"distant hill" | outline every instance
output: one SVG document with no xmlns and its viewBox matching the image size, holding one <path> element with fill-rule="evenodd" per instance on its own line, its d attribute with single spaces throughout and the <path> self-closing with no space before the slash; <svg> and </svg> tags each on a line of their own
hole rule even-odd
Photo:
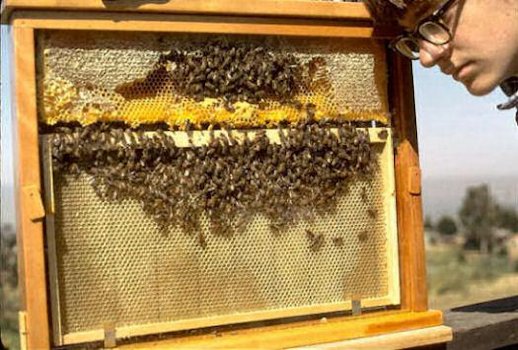
<svg viewBox="0 0 518 350">
<path fill-rule="evenodd" d="M 518 173 L 516 177 L 502 177 L 484 178 L 480 177 L 466 178 L 443 177 L 439 178 L 427 178 L 423 179 L 423 199 L 425 215 L 429 215 L 433 219 L 445 214 L 452 215 L 456 215 L 458 211 L 467 188 L 471 186 L 476 186 L 486 183 L 490 188 L 492 195 L 500 204 L 510 206 L 518 209 Z"/>
</svg>

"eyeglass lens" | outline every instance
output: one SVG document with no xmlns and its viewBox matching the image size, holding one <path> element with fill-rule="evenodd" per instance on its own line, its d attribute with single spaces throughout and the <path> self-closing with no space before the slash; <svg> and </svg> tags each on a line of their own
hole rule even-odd
<svg viewBox="0 0 518 350">
<path fill-rule="evenodd" d="M 419 57 L 419 53 L 420 49 L 419 45 L 414 39 L 407 37 L 408 38 L 403 38 L 398 41 L 395 46 L 398 51 L 407 57 L 411 59 L 418 59 Z"/>
<path fill-rule="evenodd" d="M 446 29 L 442 26 L 435 22 L 429 21 L 422 24 L 419 28 L 419 33 L 428 41 L 432 43 L 437 45 L 441 45 L 447 43 L 450 39 L 450 35 Z"/>
</svg>

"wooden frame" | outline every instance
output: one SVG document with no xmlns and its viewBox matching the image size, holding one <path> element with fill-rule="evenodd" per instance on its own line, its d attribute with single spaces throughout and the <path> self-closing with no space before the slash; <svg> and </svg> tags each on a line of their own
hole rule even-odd
<svg viewBox="0 0 518 350">
<path fill-rule="evenodd" d="M 428 309 L 428 304 L 426 280 L 426 263 L 424 241 L 424 229 L 421 192 L 421 174 L 419 163 L 416 123 L 413 90 L 413 83 L 411 62 L 396 53 L 392 53 L 389 57 L 389 63 L 393 73 L 389 91 L 395 114 L 393 120 L 398 144 L 396 149 L 395 162 L 398 216 L 401 284 L 402 298 L 401 308 L 413 311 L 424 311 Z"/>
<path fill-rule="evenodd" d="M 382 335 L 372 336 L 325 344 L 321 344 L 314 346 L 305 346 L 297 350 L 319 350 L 366 349 L 411 349 L 424 347 L 430 345 L 436 345 L 440 343 L 444 344 L 450 341 L 452 336 L 450 327 L 445 326 L 431 327 Z M 439 346 L 436 350 L 442 349 Z"/>
<path fill-rule="evenodd" d="M 16 185 L 16 194 L 19 211 L 17 236 L 20 286 L 21 306 L 26 312 L 27 344 L 29 349 L 49 348 L 50 344 L 49 337 L 45 258 L 43 226 L 42 220 L 45 214 L 41 198 L 41 191 L 39 162 L 38 129 L 36 101 L 36 82 L 34 46 L 34 30 L 29 28 L 14 28 L 13 32 L 14 50 L 14 97 L 17 102 L 15 108 L 16 117 L 15 126 L 17 138 L 18 162 Z"/>
<path fill-rule="evenodd" d="M 258 329 L 224 331 L 220 333 L 213 333 L 167 340 L 124 345 L 118 348 L 122 350 L 152 349 L 222 349 L 280 349 L 334 342 L 357 338 L 369 337 L 391 332 L 397 332 L 415 329 L 437 326 L 442 324 L 442 313 L 438 311 L 421 312 L 417 313 L 396 311 L 392 312 L 388 311 L 381 313 L 373 313 L 358 317 L 344 317 L 333 319 L 324 319 L 265 327 Z"/>
<path fill-rule="evenodd" d="M 61 307 L 59 303 L 54 303 L 54 300 L 60 300 L 59 280 L 58 271 L 57 252 L 55 234 L 55 215 L 54 180 L 53 176 L 47 176 L 47 174 L 53 174 L 52 151 L 49 138 L 39 138 L 40 153 L 42 161 L 41 166 L 44 193 L 45 223 L 45 230 L 47 249 L 47 278 L 49 286 L 49 293 L 50 319 L 52 326 L 52 332 L 53 344 L 62 344 L 60 335 L 62 334 Z"/>
<path fill-rule="evenodd" d="M 104 13 L 61 13 L 53 11 L 42 11 L 34 12 L 18 11 L 11 16 L 15 25 L 21 27 L 44 29 L 83 30 L 100 30 L 133 31 L 137 28 L 142 31 L 161 32 L 203 33 L 222 34 L 226 33 L 269 35 L 301 36 L 342 37 L 369 38 L 375 35 L 372 27 L 360 25 L 352 26 L 343 26 L 349 22 L 330 20 L 290 18 L 284 19 L 257 17 L 237 17 L 165 14 Z"/>
<path fill-rule="evenodd" d="M 218 16 L 203 17 L 201 13 L 220 14 L 222 8 L 202 9 L 200 1 L 192 1 L 192 8 L 180 10 L 171 3 L 164 7 L 160 5 L 146 5 L 140 8 L 150 12 L 193 13 L 198 15 L 161 14 L 99 13 L 36 11 L 18 11 L 11 13 L 14 43 L 15 89 L 17 124 L 17 133 L 19 142 L 17 192 L 17 199 L 20 212 L 18 232 L 20 283 L 23 309 L 26 315 L 27 343 L 28 348 L 49 348 L 51 343 L 48 321 L 48 304 L 46 292 L 46 275 L 42 219 L 44 215 L 41 192 L 36 104 L 34 31 L 40 29 L 64 29 L 133 30 L 137 27 L 144 31 L 186 31 L 186 21 L 192 32 L 319 36 L 341 36 L 365 38 L 377 37 L 372 28 L 367 25 L 370 21 L 362 4 L 310 4 L 293 1 L 279 1 L 270 3 L 286 3 L 275 9 L 262 6 L 239 7 L 239 15 L 256 16 L 277 16 L 282 6 L 291 6 L 285 17 L 328 17 L 345 19 L 350 22 L 315 19 L 247 17 L 233 18 Z M 395 172 L 399 243 L 399 260 L 402 298 L 400 311 L 392 313 L 386 311 L 370 313 L 360 318 L 343 318 L 318 327 L 312 322 L 284 325 L 266 334 L 260 329 L 253 338 L 247 331 L 237 341 L 234 334 L 227 345 L 262 344 L 270 340 L 281 346 L 296 346 L 309 340 L 308 334 L 313 335 L 312 344 L 442 324 L 441 312 L 427 311 L 426 281 L 420 180 L 411 70 L 410 62 L 392 54 L 389 60 L 391 64 L 390 101 L 394 111 L 394 124 L 397 141 L 395 156 Z M 73 6 L 78 10 L 101 10 L 98 0 L 85 6 L 80 0 L 59 1 L 41 0 L 34 6 L 30 0 L 8 0 L 3 15 L 11 15 L 10 11 L 18 7 L 28 9 L 68 9 Z M 319 12 L 327 6 L 343 6 L 344 13 L 326 16 Z M 178 6 L 188 6 L 187 1 L 177 1 Z M 220 1 L 226 6 L 231 6 L 231 1 Z"/>
<path fill-rule="evenodd" d="M 128 0 L 109 2 L 98 0 L 85 1 L 81 0 L 4 0 L 3 19 L 8 22 L 12 10 L 47 10 L 89 12 L 102 12 L 107 11 L 118 12 L 177 14 L 221 15 L 240 16 L 297 17 L 312 18 L 324 18 L 372 22 L 370 15 L 365 5 L 361 3 L 354 3 L 314 2 L 291 0 L 249 0 L 245 2 L 232 0 L 166 0 L 156 1 Z"/>
</svg>

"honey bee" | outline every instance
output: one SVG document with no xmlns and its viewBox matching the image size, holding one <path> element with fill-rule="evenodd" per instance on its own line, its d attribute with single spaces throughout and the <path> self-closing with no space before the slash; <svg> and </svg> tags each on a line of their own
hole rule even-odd
<svg viewBox="0 0 518 350">
<path fill-rule="evenodd" d="M 366 186 L 362 186 L 360 192 L 360 196 L 363 203 L 367 203 L 368 201 L 367 189 Z"/>
<path fill-rule="evenodd" d="M 388 136 L 388 131 L 385 129 L 382 130 L 378 132 L 378 137 L 382 140 L 386 140 Z"/>
<path fill-rule="evenodd" d="M 345 244 L 344 243 L 343 237 L 333 237 L 333 244 L 338 247 L 341 247 Z"/>
<path fill-rule="evenodd" d="M 328 70 L 327 65 L 325 58 L 320 56 L 321 57 L 315 57 L 311 59 L 308 63 L 308 73 L 314 89 L 322 89 L 323 92 L 327 89 L 331 89 Z"/>
<path fill-rule="evenodd" d="M 368 239 L 368 235 L 369 236 L 367 231 L 365 230 L 361 231 L 358 235 L 358 239 L 361 241 L 359 242 L 364 242 Z"/>
<path fill-rule="evenodd" d="M 236 110 L 235 109 L 231 101 L 227 100 L 225 100 L 224 103 L 224 107 L 227 111 L 231 113 L 235 113 Z"/>
<path fill-rule="evenodd" d="M 75 175 L 76 179 L 80 175 L 81 171 L 77 163 L 71 163 L 69 166 L 68 170 L 71 174 Z"/>
<path fill-rule="evenodd" d="M 314 240 L 310 245 L 310 249 L 314 252 L 316 252 L 320 250 L 324 244 L 325 242 L 324 236 L 321 234 L 320 234 L 316 236 Z"/>
<path fill-rule="evenodd" d="M 367 210 L 367 212 L 370 218 L 372 219 L 376 219 L 378 216 L 378 210 L 373 208 L 371 208 Z"/>
<path fill-rule="evenodd" d="M 306 229 L 306 236 L 309 242 L 309 247 L 311 251 L 315 252 L 319 251 L 322 247 L 324 245 L 325 241 L 323 234 L 316 234 L 312 231 L 308 229 Z"/>
<path fill-rule="evenodd" d="M 199 232 L 197 238 L 198 236 L 198 243 L 201 248 L 206 249 L 207 245 L 207 242 L 205 236 L 202 232 Z"/>
</svg>

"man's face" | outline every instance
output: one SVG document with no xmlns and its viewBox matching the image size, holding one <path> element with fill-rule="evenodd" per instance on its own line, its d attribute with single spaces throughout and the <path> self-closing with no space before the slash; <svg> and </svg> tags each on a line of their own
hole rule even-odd
<svg viewBox="0 0 518 350">
<path fill-rule="evenodd" d="M 437 64 L 443 73 L 450 75 L 456 80 L 462 82 L 472 95 L 483 95 L 490 92 L 507 78 L 518 75 L 518 0 L 457 0 L 443 16 L 443 21 L 453 34 L 453 38 L 450 43 L 439 46 L 434 45 L 424 40 L 420 40 L 420 60 L 423 66 L 430 67 Z M 425 11 L 419 17 L 409 15 L 401 23 L 412 31 L 420 20 L 431 14 L 438 7 L 431 5 L 429 11 Z"/>
</svg>

